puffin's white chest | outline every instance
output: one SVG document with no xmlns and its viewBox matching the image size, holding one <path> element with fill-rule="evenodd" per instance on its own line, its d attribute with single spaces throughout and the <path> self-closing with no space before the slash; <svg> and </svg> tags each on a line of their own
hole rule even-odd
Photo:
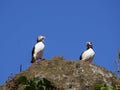
<svg viewBox="0 0 120 90">
<path fill-rule="evenodd" d="M 44 50 L 45 45 L 41 42 L 38 42 L 35 46 L 35 54 L 39 53 L 39 52 Z"/>
<path fill-rule="evenodd" d="M 95 53 L 93 50 L 94 49 L 89 48 L 91 49 L 86 50 L 82 55 L 82 60 L 85 60 L 91 58 L 92 59 L 94 57 Z"/>
</svg>

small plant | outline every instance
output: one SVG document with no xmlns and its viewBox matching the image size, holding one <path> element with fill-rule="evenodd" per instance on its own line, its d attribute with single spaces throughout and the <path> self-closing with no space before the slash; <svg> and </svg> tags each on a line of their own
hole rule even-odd
<svg viewBox="0 0 120 90">
<path fill-rule="evenodd" d="M 104 84 L 94 84 L 93 89 L 94 90 L 118 90 L 113 86 L 107 86 Z"/>
<path fill-rule="evenodd" d="M 105 86 L 102 84 L 94 84 L 93 89 L 94 90 L 101 90 L 101 87 Z"/>
<path fill-rule="evenodd" d="M 22 76 L 18 78 L 17 81 L 19 84 L 26 85 L 25 89 L 23 90 L 56 90 L 56 88 L 54 84 L 48 80 L 44 78 L 40 80 L 36 79 L 38 78 L 34 78 L 27 80 L 28 79 L 24 76 Z"/>
<path fill-rule="evenodd" d="M 23 85 L 28 83 L 28 81 L 26 77 L 24 76 L 22 76 L 18 78 L 17 81 L 19 84 L 23 84 Z"/>
</svg>

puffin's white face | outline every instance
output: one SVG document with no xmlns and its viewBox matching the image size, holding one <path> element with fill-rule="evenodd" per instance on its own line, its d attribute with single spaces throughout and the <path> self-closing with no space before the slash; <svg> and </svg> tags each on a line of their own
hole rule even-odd
<svg viewBox="0 0 120 90">
<path fill-rule="evenodd" d="M 92 43 L 88 41 L 87 43 L 86 41 L 86 45 L 90 45 L 88 46 L 92 45 Z"/>
<path fill-rule="evenodd" d="M 38 41 L 43 41 L 45 38 L 45 36 L 38 36 L 37 42 Z"/>
<path fill-rule="evenodd" d="M 87 43 L 86 41 L 86 45 L 88 49 L 89 48 L 92 47 L 92 43 L 88 41 Z"/>
</svg>

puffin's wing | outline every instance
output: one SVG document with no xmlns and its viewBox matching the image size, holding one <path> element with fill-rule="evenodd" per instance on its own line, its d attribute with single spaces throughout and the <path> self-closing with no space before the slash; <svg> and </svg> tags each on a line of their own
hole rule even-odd
<svg viewBox="0 0 120 90">
<path fill-rule="evenodd" d="M 33 47 L 32 52 L 32 58 L 35 51 L 35 47 Z"/>
<path fill-rule="evenodd" d="M 80 56 L 79 59 L 80 60 L 82 60 L 82 56 L 84 52 L 85 51 L 83 51 Z"/>
<path fill-rule="evenodd" d="M 35 45 L 32 50 L 32 58 L 31 63 L 35 62 L 34 61 L 34 59 L 33 55 L 35 51 Z"/>
</svg>

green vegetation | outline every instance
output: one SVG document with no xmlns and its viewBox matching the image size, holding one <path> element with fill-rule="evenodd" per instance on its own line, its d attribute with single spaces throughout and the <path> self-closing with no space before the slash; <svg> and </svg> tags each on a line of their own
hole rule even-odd
<svg viewBox="0 0 120 90">
<path fill-rule="evenodd" d="M 27 80 L 26 76 L 22 76 L 18 78 L 17 81 L 18 83 L 23 85 L 28 84 L 28 80 Z"/>
<path fill-rule="evenodd" d="M 104 84 L 94 84 L 93 89 L 94 90 L 118 90 L 113 86 L 107 86 Z"/>
<path fill-rule="evenodd" d="M 18 78 L 17 81 L 19 84 L 25 85 L 25 89 L 23 90 L 56 90 L 56 88 L 54 84 L 48 80 L 44 78 L 40 80 L 36 78 L 33 78 L 28 80 L 25 76 L 22 76 Z"/>
</svg>

